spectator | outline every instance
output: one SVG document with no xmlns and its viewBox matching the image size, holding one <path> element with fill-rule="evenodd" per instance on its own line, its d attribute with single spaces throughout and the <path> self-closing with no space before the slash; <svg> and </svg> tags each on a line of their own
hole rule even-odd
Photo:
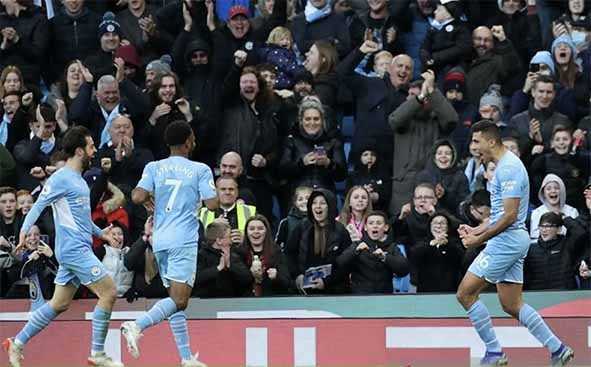
<svg viewBox="0 0 591 367">
<path fill-rule="evenodd" d="M 18 237 L 23 220 L 23 218 L 16 209 L 16 190 L 11 187 L 0 187 L 0 236 L 2 236 L 6 239 L 15 242 Z"/>
<path fill-rule="evenodd" d="M 21 100 L 21 94 L 18 92 L 8 92 L 2 99 L 2 110 L 3 114 L 2 119 L 0 122 L 0 145 L 4 145 L 11 153 L 13 150 L 15 145 L 20 141 L 26 137 L 29 132 L 26 111 Z"/>
<path fill-rule="evenodd" d="M 68 111 L 73 102 L 79 94 L 84 82 L 91 83 L 93 82 L 94 78 L 90 73 L 78 59 L 74 59 L 67 63 L 59 80 L 51 86 L 50 94 L 48 97 L 48 103 L 54 102 L 58 105 L 64 102 L 66 110 L 66 123 L 68 120 Z"/>
<path fill-rule="evenodd" d="M 22 71 L 24 78 L 24 83 L 32 85 L 37 85 L 40 81 L 42 63 L 46 54 L 49 42 L 48 22 L 41 9 L 34 5 L 32 0 L 17 0 L 3 2 L 5 13 L 0 14 L 0 32 L 2 35 L 2 40 L 0 43 L 0 70 L 9 65 L 15 65 Z"/>
<path fill-rule="evenodd" d="M 166 297 L 167 292 L 163 285 L 152 247 L 153 225 L 153 217 L 149 216 L 144 225 L 144 232 L 131 246 L 131 247 L 124 257 L 124 267 L 134 274 L 133 284 L 125 296 L 130 303 L 138 297 L 155 298 L 159 298 Z"/>
<path fill-rule="evenodd" d="M 552 44 L 552 54 L 556 67 L 556 79 L 560 82 L 561 86 L 574 94 L 574 98 L 576 102 L 576 109 L 575 113 L 567 113 L 567 116 L 573 121 L 578 121 L 588 113 L 589 107 L 590 90 L 591 86 L 589 76 L 584 74 L 581 67 L 577 63 L 577 48 L 572 40 L 569 36 L 563 35 L 554 40 Z"/>
<path fill-rule="evenodd" d="M 13 65 L 9 65 L 2 69 L 0 77 L 0 99 L 4 98 L 5 95 L 10 92 L 17 92 L 23 95 L 27 92 L 22 73 L 19 68 Z"/>
<path fill-rule="evenodd" d="M 17 177 L 18 187 L 31 190 L 37 186 L 38 182 L 30 173 L 31 169 L 38 166 L 43 167 L 48 166 L 50 157 L 53 153 L 61 148 L 60 141 L 60 137 L 56 133 L 57 120 L 60 120 L 59 125 L 66 127 L 67 125 L 64 120 L 64 108 L 63 104 L 60 111 L 56 111 L 47 104 L 37 105 L 35 120 L 29 123 L 31 132 L 30 136 L 20 141 L 14 148 L 14 157 L 17 162 Z"/>
<path fill-rule="evenodd" d="M 104 227 L 117 222 L 129 229 L 130 223 L 129 216 L 124 207 L 126 202 L 125 196 L 119 188 L 110 182 L 107 181 L 106 187 L 96 190 L 94 184 L 91 188 L 91 195 L 100 197 L 97 205 L 92 210 L 92 218 L 94 222 Z M 100 242 L 95 240 L 93 243 L 93 247 L 100 245 Z M 89 174 L 90 170 L 85 175 L 85 179 L 89 180 Z"/>
<path fill-rule="evenodd" d="M 348 287 L 345 270 L 338 265 L 337 260 L 344 250 L 351 246 L 351 240 L 347 231 L 341 223 L 335 220 L 336 216 L 336 201 L 334 196 L 330 191 L 319 189 L 312 192 L 307 204 L 307 218 L 300 223 L 288 239 L 286 250 L 292 276 L 295 280 L 297 289 L 304 292 L 323 293 L 345 293 Z M 307 269 L 319 266 L 331 269 L 330 274 L 310 279 L 310 284 L 304 289 L 304 277 Z"/>
<path fill-rule="evenodd" d="M 506 149 L 514 154 L 518 157 L 522 156 L 521 155 L 520 150 L 517 139 L 511 136 L 506 137 L 502 138 L 502 142 Z"/>
<path fill-rule="evenodd" d="M 97 80 L 106 75 L 116 76 L 116 69 L 114 65 L 114 54 L 115 52 L 121 44 L 121 29 L 120 25 L 116 20 L 115 15 L 111 12 L 106 12 L 103 16 L 101 21 L 99 24 L 98 33 L 100 44 L 100 48 L 90 55 L 84 60 L 84 63 Z"/>
<path fill-rule="evenodd" d="M 237 51 L 235 63 L 224 82 L 224 106 L 222 122 L 222 129 L 218 157 L 229 151 L 237 152 L 245 164 L 248 186 L 255 196 L 258 210 L 267 217 L 272 218 L 272 197 L 270 194 L 272 181 L 271 170 L 279 161 L 278 144 L 279 144 L 276 127 L 277 111 L 272 102 L 270 92 L 266 87 L 266 83 L 253 67 L 242 68 L 246 59 L 245 52 Z"/>
<path fill-rule="evenodd" d="M 547 51 L 538 51 L 531 60 L 529 66 L 529 70 L 522 89 L 514 93 L 512 97 L 510 111 L 508 119 L 519 113 L 527 110 L 532 96 L 532 87 L 537 78 L 544 75 L 556 80 L 556 67 L 551 53 Z M 572 90 L 565 87 L 560 83 L 555 83 L 556 94 L 554 104 L 556 110 L 572 119 L 576 114 L 576 102 L 574 94 Z"/>
<path fill-rule="evenodd" d="M 573 140 L 571 131 L 565 127 L 557 126 L 554 131 L 552 137 L 552 150 L 543 154 L 535 156 L 530 166 L 530 176 L 532 179 L 532 191 L 536 192 L 541 186 L 542 181 L 546 175 L 551 173 L 556 175 L 562 179 L 566 187 L 566 203 L 578 209 L 584 209 L 585 207 L 581 193 L 587 183 L 587 180 L 590 174 L 591 162 L 588 152 L 581 149 L 573 145 Z M 543 148 L 539 145 L 536 149 L 539 151 Z"/>
<path fill-rule="evenodd" d="M 407 54 L 411 57 L 414 64 L 414 73 L 411 77 L 414 79 L 418 78 L 422 72 L 423 66 L 421 62 L 420 51 L 426 37 L 427 33 L 430 28 L 430 22 L 433 18 L 436 2 L 429 0 L 415 0 L 417 1 L 412 1 L 409 7 L 410 17 L 412 23 L 411 30 L 408 32 L 400 35 Z"/>
<path fill-rule="evenodd" d="M 120 64 L 120 58 L 123 62 L 124 73 L 123 78 L 128 80 L 132 82 L 136 85 L 141 85 L 144 79 L 142 71 L 142 63 L 136 50 L 134 46 L 130 44 L 123 44 L 115 50 L 114 57 L 117 65 L 116 67 L 119 72 Z"/>
<path fill-rule="evenodd" d="M 589 40 L 589 34 L 591 31 L 591 19 L 588 15 L 590 10 L 588 2 L 584 0 L 567 0 L 568 5 L 565 10 L 567 11 L 559 17 L 552 23 L 551 34 L 548 38 L 550 40 L 566 36 L 573 41 L 577 49 L 581 50 L 588 46 Z M 550 26 L 547 28 L 543 28 L 550 30 Z"/>
<path fill-rule="evenodd" d="M 238 201 L 238 195 L 239 189 L 237 181 L 233 178 L 228 176 L 222 176 L 216 180 L 216 189 L 219 200 L 219 208 L 213 211 L 205 207 L 201 208 L 199 215 L 200 220 L 205 229 L 217 218 L 223 219 L 231 228 L 231 241 L 234 245 L 242 243 L 244 233 L 247 219 L 257 214 L 257 208 Z"/>
<path fill-rule="evenodd" d="M 472 227 L 476 227 L 481 224 L 484 220 L 490 216 L 490 193 L 483 189 L 472 192 L 467 200 L 463 201 L 460 205 L 459 214 L 459 218 L 461 222 L 467 224 Z"/>
<path fill-rule="evenodd" d="M 554 129 L 557 125 L 562 125 L 568 128 L 572 126 L 567 117 L 560 113 L 556 112 L 553 104 L 555 97 L 555 84 L 551 78 L 542 75 L 535 80 L 532 86 L 533 101 L 527 110 L 514 116 L 511 120 L 511 124 L 516 127 L 521 138 L 519 144 L 521 148 L 523 156 L 531 152 L 533 145 L 542 144 L 547 150 L 550 146 L 551 136 Z"/>
<path fill-rule="evenodd" d="M 586 246 L 581 255 L 576 259 L 575 270 L 582 289 L 591 289 L 591 272 L 590 268 L 591 260 L 591 246 Z M 591 211 L 591 186 L 587 185 L 584 190 L 584 194 L 586 205 L 586 209 L 581 212 L 580 221 L 586 230 L 586 235 L 589 236 L 590 232 L 589 222 L 590 223 L 589 215 Z"/>
<path fill-rule="evenodd" d="M 459 205 L 469 194 L 468 180 L 458 165 L 458 154 L 452 142 L 446 139 L 434 142 L 431 161 L 426 164 L 426 168 L 417 175 L 416 180 L 417 184 L 426 182 L 430 183 L 434 186 L 438 202 L 441 208 L 450 213 L 454 214 L 458 212 Z"/>
<path fill-rule="evenodd" d="M 206 228 L 205 235 L 206 243 L 199 249 L 196 284 L 195 289 L 199 297 L 233 297 L 244 296 L 251 289 L 254 279 L 245 262 L 241 253 L 235 246 L 232 246 L 232 241 L 230 233 L 231 229 L 229 224 L 217 220 L 210 223 Z"/>
<path fill-rule="evenodd" d="M 364 188 L 360 186 L 353 186 L 347 193 L 340 213 L 337 219 L 348 231 L 351 239 L 354 242 L 360 241 L 363 235 L 364 227 L 366 220 L 367 214 L 373 210 L 368 191 Z"/>
<path fill-rule="evenodd" d="M 465 90 L 465 74 L 462 68 L 457 67 L 451 69 L 445 76 L 443 80 L 443 87 L 442 91 L 449 102 L 451 103 L 459 117 L 458 124 L 452 132 L 450 136 L 459 154 L 458 158 L 462 158 L 467 155 L 469 150 L 470 128 L 477 119 L 477 114 L 476 107 L 464 100 Z"/>
<path fill-rule="evenodd" d="M 320 40 L 330 40 L 334 42 L 338 53 L 342 58 L 351 50 L 351 42 L 348 28 L 343 14 L 333 11 L 330 0 L 308 0 L 304 11 L 293 18 L 291 29 L 298 49 L 302 54 L 306 53 L 312 48 L 313 44 Z"/>
<path fill-rule="evenodd" d="M 501 94 L 500 93 L 499 86 L 492 84 L 480 99 L 479 110 L 480 117 L 483 119 L 489 120 L 496 124 L 499 129 L 502 138 L 509 137 L 519 139 L 519 135 L 515 127 L 507 123 L 504 119 L 505 112 Z"/>
<path fill-rule="evenodd" d="M 389 119 L 390 125 L 394 131 L 394 160 L 392 194 L 392 199 L 390 206 L 390 213 L 398 213 L 403 205 L 408 202 L 411 197 L 416 174 L 422 170 L 427 162 L 433 143 L 440 138 L 448 136 L 457 124 L 458 116 L 449 102 L 435 86 L 435 75 L 431 70 L 422 74 L 424 82 L 412 84 L 406 101 L 390 114 Z"/>
<path fill-rule="evenodd" d="M 469 188 L 470 192 L 473 193 L 480 188 L 479 178 L 484 173 L 485 167 L 480 157 L 480 153 L 474 149 L 473 143 L 469 145 L 470 152 L 470 157 L 467 161 L 465 165 L 464 172 L 468 180 Z"/>
<path fill-rule="evenodd" d="M 489 28 L 498 25 L 502 26 L 506 33 L 507 38 L 512 42 L 520 59 L 522 67 L 507 78 L 502 88 L 501 94 L 507 96 L 511 95 L 520 88 L 522 80 L 525 78 L 527 71 L 525 67 L 536 52 L 542 48 L 542 38 L 538 15 L 528 11 L 528 5 L 526 0 L 504 0 L 498 3 L 499 12 L 488 20 L 486 24 Z"/>
<path fill-rule="evenodd" d="M 275 0 L 272 14 L 267 18 L 263 20 L 263 24 L 256 29 L 252 27 L 248 9 L 241 5 L 234 5 L 230 8 L 228 22 L 222 28 L 214 29 L 210 28 L 213 45 L 215 51 L 213 63 L 216 75 L 222 77 L 229 71 L 232 66 L 235 52 L 239 50 L 249 51 L 249 59 L 246 65 L 256 64 L 256 51 L 253 49 L 256 43 L 263 43 L 267 38 L 270 31 L 276 27 L 285 25 L 286 21 L 286 0 Z"/>
<path fill-rule="evenodd" d="M 34 199 L 30 192 L 31 191 L 21 189 L 19 190 L 18 190 L 16 194 L 17 200 L 17 209 L 22 217 L 25 217 L 31 208 L 34 202 Z"/>
<path fill-rule="evenodd" d="M 527 290 L 547 290 L 552 289 L 563 290 L 576 288 L 575 277 L 577 268 L 576 264 L 577 254 L 583 252 L 578 247 L 587 243 L 584 239 L 586 231 L 577 221 L 569 217 L 561 218 L 560 214 L 552 212 L 547 212 L 540 217 L 540 237 L 530 247 L 525 262 L 525 273 L 524 285 Z M 564 224 L 568 229 L 566 235 L 560 230 Z"/>
<path fill-rule="evenodd" d="M 411 261 L 418 271 L 417 288 L 417 293 L 430 292 L 452 292 L 456 290 L 461 279 L 460 275 L 461 264 L 464 254 L 464 249 L 457 235 L 457 230 L 449 218 L 445 214 L 437 213 L 431 217 L 429 222 L 430 232 L 428 236 L 413 247 L 409 256 Z"/>
<path fill-rule="evenodd" d="M 471 47 L 470 32 L 466 23 L 461 20 L 463 13 L 461 2 L 458 0 L 444 0 L 438 2 L 435 8 L 434 15 L 434 19 L 424 41 L 420 51 L 422 64 L 425 70 L 429 69 L 433 70 L 438 77 L 442 79 L 452 67 L 459 65 L 470 55 Z"/>
<path fill-rule="evenodd" d="M 375 143 L 368 142 L 367 147 L 360 147 L 360 155 L 350 155 L 350 162 L 352 162 L 353 170 L 348 176 L 346 188 L 347 193 L 353 186 L 360 186 L 369 192 L 372 208 L 382 210 L 386 210 L 389 204 L 389 196 L 391 191 L 390 186 L 390 179 L 388 174 L 389 170 L 388 167 L 384 167 L 384 163 L 385 159 L 378 153 Z"/>
<path fill-rule="evenodd" d="M 104 243 L 94 250 L 97 257 L 104 265 L 108 274 L 113 280 L 116 286 L 117 293 L 117 297 L 123 297 L 133 285 L 134 272 L 127 269 L 124 262 L 124 258 L 130 250 L 128 239 L 127 227 L 116 221 L 112 223 L 113 226 L 112 233 L 118 246 L 112 246 L 108 243 Z"/>
<path fill-rule="evenodd" d="M 539 226 L 541 218 L 545 213 L 552 212 L 562 216 L 562 215 L 574 218 L 578 217 L 578 210 L 570 205 L 566 204 L 566 190 L 563 180 L 558 176 L 554 174 L 549 174 L 544 177 L 538 193 L 538 197 L 542 205 L 535 209 L 531 214 L 530 227 L 530 237 L 533 242 L 537 241 L 540 233 Z M 562 227 L 560 229 L 560 234 L 566 234 L 566 228 Z"/>
<path fill-rule="evenodd" d="M 247 180 L 244 171 L 244 167 L 242 161 L 242 159 L 238 153 L 231 151 L 229 151 L 221 157 L 219 165 L 219 176 L 226 176 L 234 178 L 238 182 L 239 190 L 238 198 L 246 204 L 256 206 L 256 200 L 253 193 L 247 186 Z"/>
<path fill-rule="evenodd" d="M 170 44 L 167 44 L 167 40 L 160 37 L 156 22 L 156 8 L 151 4 L 146 3 L 146 0 L 134 0 L 127 2 L 127 8 L 118 13 L 117 20 L 121 27 L 121 38 L 128 41 L 137 51 L 141 58 L 140 66 L 146 64 L 170 48 Z"/>
<path fill-rule="evenodd" d="M 148 120 L 145 132 L 150 149 L 153 153 L 156 160 L 165 158 L 168 154 L 168 148 L 161 138 L 167 126 L 174 121 L 186 121 L 192 124 L 193 120 L 192 109 L 190 103 L 184 98 L 183 93 L 178 77 L 173 73 L 165 73 L 159 75 L 154 82 L 151 94 L 152 112 Z"/>
<path fill-rule="evenodd" d="M 256 13 L 258 13 L 258 16 L 251 20 L 251 24 L 254 29 L 257 29 L 264 25 L 264 22 L 270 18 L 273 13 L 273 9 L 275 5 L 275 0 L 258 0 L 256 3 Z M 286 2 L 287 8 L 287 23 L 288 25 L 296 14 L 296 1 L 289 0 Z"/>
<path fill-rule="evenodd" d="M 285 249 L 287 241 L 301 221 L 307 217 L 307 202 L 313 190 L 309 187 L 303 186 L 295 188 L 292 203 L 292 205 L 286 218 L 282 219 L 279 223 L 275 240 L 276 243 L 280 248 L 283 253 L 287 250 Z"/>
<path fill-rule="evenodd" d="M 98 15 L 87 8 L 86 0 L 70 0 L 68 1 L 63 1 L 63 7 L 58 10 L 55 15 L 49 22 L 50 41 L 49 54 L 51 62 L 49 70 L 44 70 L 44 72 L 50 74 L 47 81 L 48 85 L 60 78 L 63 72 L 73 60 L 83 60 L 95 52 L 99 45 L 99 40 L 97 36 L 97 30 L 99 26 L 100 19 Z"/>
<path fill-rule="evenodd" d="M 297 57 L 293 49 L 293 38 L 291 32 L 286 27 L 276 27 L 269 35 L 265 47 L 259 49 L 259 58 L 261 62 L 271 64 L 277 68 L 278 76 L 274 88 L 278 90 L 289 89 L 293 87 L 295 75 L 303 71 L 303 67 L 298 62 Z"/>
<path fill-rule="evenodd" d="M 393 293 L 392 277 L 405 277 L 409 271 L 408 261 L 400 252 L 397 246 L 387 234 L 389 228 L 387 216 L 384 212 L 370 211 L 365 219 L 365 230 L 363 236 L 346 249 L 337 259 L 337 264 L 351 274 L 351 285 L 352 293 L 356 294 Z"/>
<path fill-rule="evenodd" d="M 171 65 L 173 61 L 170 55 L 166 54 L 157 59 L 153 60 L 146 65 L 145 72 L 144 93 L 149 95 L 153 92 L 154 82 L 155 80 L 164 74 L 170 73 L 172 72 Z"/>
<path fill-rule="evenodd" d="M 335 48 L 329 41 L 315 41 L 306 53 L 306 57 L 303 66 L 314 76 L 314 90 L 323 104 L 335 109 L 337 104 L 338 78 L 335 72 L 335 68 L 338 62 L 338 56 Z M 320 1 L 327 1 L 325 0 L 317 0 Z"/>
<path fill-rule="evenodd" d="M 256 296 L 266 296 L 286 294 L 291 284 L 288 266 L 284 255 L 272 238 L 272 229 L 268 221 L 264 216 L 257 214 L 247 220 L 246 227 L 246 231 L 241 249 L 244 252 L 246 265 L 249 269 L 254 281 L 251 286 L 250 294 Z"/>
<path fill-rule="evenodd" d="M 96 101 L 92 99 L 92 84 L 93 76 L 82 69 L 85 76 L 85 82 L 82 86 L 79 94 L 75 99 L 72 104 L 69 111 L 69 122 L 72 124 L 80 124 L 89 128 L 93 135 L 93 140 L 96 142 L 99 149 L 111 141 L 109 130 L 114 119 L 120 114 L 128 114 L 133 122 L 135 130 L 140 130 L 144 124 L 143 115 L 149 108 L 139 90 L 130 82 L 126 80 L 119 82 L 112 75 L 105 75 L 97 81 Z"/>
<path fill-rule="evenodd" d="M 472 32 L 472 43 L 474 52 L 474 56 L 467 68 L 466 82 L 467 96 L 467 100 L 474 105 L 478 104 L 482 96 L 492 83 L 502 85 L 511 75 L 519 70 L 519 56 L 513 46 L 511 41 L 507 39 L 503 26 L 495 26 L 490 29 L 481 25 Z"/>
<path fill-rule="evenodd" d="M 109 172 L 109 178 L 112 183 L 116 185 L 128 196 L 136 185 L 141 177 L 144 168 L 146 164 L 154 159 L 151 151 L 147 149 L 137 146 L 134 139 L 134 128 L 130 119 L 125 115 L 119 115 L 113 119 L 109 132 L 111 141 L 98 150 L 96 156 L 96 160 L 99 166 L 102 160 L 106 158 L 110 159 L 111 165 Z"/>
<path fill-rule="evenodd" d="M 371 143 L 375 145 L 384 161 L 383 166 L 391 170 L 393 153 L 393 134 L 388 122 L 388 115 L 406 99 L 408 84 L 412 77 L 413 71 L 413 60 L 407 55 L 402 54 L 393 58 L 392 63 L 379 72 L 377 78 L 356 74 L 355 69 L 363 58 L 378 51 L 378 45 L 372 41 L 366 41 L 359 48 L 352 51 L 338 66 L 337 72 L 345 85 L 351 90 L 355 104 L 355 122 L 351 150 L 352 157 L 361 154 L 360 149 Z"/>
<path fill-rule="evenodd" d="M 309 97 L 300 104 L 298 115 L 299 130 L 289 137 L 286 142 L 279 168 L 280 174 L 290 182 L 292 188 L 299 186 L 305 186 L 323 188 L 333 191 L 335 190 L 335 181 L 342 181 L 346 176 L 346 164 L 342 142 L 338 137 L 329 135 L 326 129 L 326 117 L 324 108 L 318 100 Z"/>
</svg>

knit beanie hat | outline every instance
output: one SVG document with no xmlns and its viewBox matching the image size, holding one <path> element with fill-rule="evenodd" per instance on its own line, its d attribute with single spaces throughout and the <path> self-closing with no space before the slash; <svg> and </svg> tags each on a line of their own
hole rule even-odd
<svg viewBox="0 0 591 367">
<path fill-rule="evenodd" d="M 151 61 L 146 67 L 146 72 L 151 71 L 153 71 L 157 73 L 163 73 L 172 72 L 171 68 L 172 60 L 171 56 L 167 54 L 165 54 L 158 59 Z"/>
<path fill-rule="evenodd" d="M 491 106 L 495 107 L 502 113 L 504 109 L 502 100 L 500 92 L 500 86 L 493 84 L 489 88 L 483 95 L 480 100 L 479 108 L 486 106 Z"/>
<path fill-rule="evenodd" d="M 115 57 L 119 57 L 123 59 L 126 64 L 133 66 L 137 68 L 141 67 L 142 63 L 138 54 L 134 46 L 130 44 L 124 45 L 117 48 L 115 52 Z"/>
<path fill-rule="evenodd" d="M 555 64 L 553 60 L 552 55 L 550 52 L 546 51 L 538 51 L 532 58 L 530 62 L 530 66 L 532 64 L 543 64 L 548 66 L 551 70 L 553 75 L 555 74 Z"/>
<path fill-rule="evenodd" d="M 575 43 L 573 41 L 569 35 L 565 34 L 563 34 L 554 40 L 551 47 L 552 55 L 554 55 L 555 48 L 557 48 L 559 44 L 565 44 L 571 49 L 572 57 L 573 60 L 576 57 L 577 51 Z"/>
<path fill-rule="evenodd" d="M 455 90 L 459 92 L 465 93 L 465 74 L 462 68 L 458 67 L 454 67 L 444 76 L 443 88 L 444 94 L 450 90 Z"/>
<path fill-rule="evenodd" d="M 99 37 L 102 37 L 106 32 L 117 33 L 119 36 L 121 31 L 120 24 L 116 20 L 114 13 L 109 11 L 104 13 L 101 23 L 99 25 Z"/>
</svg>

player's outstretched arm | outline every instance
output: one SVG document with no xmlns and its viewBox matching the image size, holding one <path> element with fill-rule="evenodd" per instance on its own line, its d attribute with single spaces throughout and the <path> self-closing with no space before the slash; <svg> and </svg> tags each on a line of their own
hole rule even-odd
<svg viewBox="0 0 591 367">
<path fill-rule="evenodd" d="M 207 208 L 212 211 L 217 209 L 219 206 L 219 201 L 217 195 L 216 197 L 209 199 L 204 200 L 204 203 Z"/>
</svg>

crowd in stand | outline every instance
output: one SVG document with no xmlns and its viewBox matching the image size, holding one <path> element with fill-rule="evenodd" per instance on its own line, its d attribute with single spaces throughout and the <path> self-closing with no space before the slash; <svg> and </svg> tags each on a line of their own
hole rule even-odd
<svg viewBox="0 0 591 367">
<path fill-rule="evenodd" d="M 169 156 L 163 132 L 172 121 L 188 121 L 199 143 L 191 158 L 208 164 L 215 173 L 220 208 L 214 211 L 201 207 L 198 270 L 193 295 L 199 297 L 266 296 L 296 294 L 387 294 L 407 292 L 454 292 L 471 262 L 482 249 L 464 249 L 456 231 L 460 224 L 480 225 L 491 215 L 487 182 L 494 178 L 495 162 L 483 162 L 471 145 L 470 126 L 483 118 L 494 122 L 500 129 L 505 147 L 524 161 L 530 175 L 531 245 L 525 264 L 525 289 L 591 289 L 591 109 L 591 1 L 581 0 L 220 0 L 0 0 L 0 298 L 50 297 L 55 270 L 53 218 L 49 207 L 27 236 L 27 251 L 17 254 L 13 250 L 22 223 L 49 176 L 65 164 L 59 141 L 70 126 L 83 125 L 90 129 L 98 151 L 84 177 L 91 189 L 92 220 L 100 227 L 114 225 L 118 247 L 95 240 L 92 247 L 114 278 L 120 298 L 166 297 L 152 248 L 152 217 L 149 209 L 133 204 L 130 196 L 148 162 Z M 93 296 L 83 288 L 78 297 Z"/>
</svg>

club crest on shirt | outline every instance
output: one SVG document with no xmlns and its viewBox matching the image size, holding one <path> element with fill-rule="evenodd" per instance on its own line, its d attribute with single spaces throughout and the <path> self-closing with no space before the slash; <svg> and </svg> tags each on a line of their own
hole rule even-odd
<svg viewBox="0 0 591 367">
<path fill-rule="evenodd" d="M 51 186 L 47 184 L 45 186 L 44 184 L 42 191 L 41 190 L 41 195 L 45 196 L 50 194 L 51 190 Z"/>
<path fill-rule="evenodd" d="M 93 266 L 91 270 L 91 274 L 94 276 L 96 276 L 100 275 L 101 271 L 100 267 L 97 266 Z"/>
</svg>

